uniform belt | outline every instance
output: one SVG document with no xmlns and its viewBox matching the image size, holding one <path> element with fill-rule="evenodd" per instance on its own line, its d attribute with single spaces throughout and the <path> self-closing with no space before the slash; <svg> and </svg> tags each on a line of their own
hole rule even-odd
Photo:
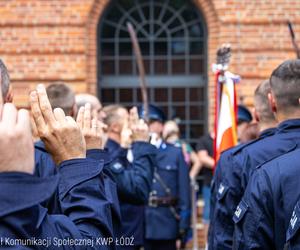
<svg viewBox="0 0 300 250">
<path fill-rule="evenodd" d="M 149 206 L 152 207 L 158 207 L 160 206 L 164 207 L 175 206 L 177 203 L 177 198 L 171 197 L 162 197 L 150 196 L 149 201 Z"/>
</svg>

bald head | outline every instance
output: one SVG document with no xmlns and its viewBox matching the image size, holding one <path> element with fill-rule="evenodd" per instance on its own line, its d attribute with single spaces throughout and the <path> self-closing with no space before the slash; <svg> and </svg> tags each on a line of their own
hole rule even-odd
<svg viewBox="0 0 300 250">
<path fill-rule="evenodd" d="M 255 91 L 254 96 L 254 103 L 255 111 L 258 117 L 259 122 L 266 123 L 274 123 L 276 120 L 273 112 L 272 111 L 268 98 L 268 95 L 271 91 L 270 80 L 266 80 L 259 84 Z"/>
</svg>

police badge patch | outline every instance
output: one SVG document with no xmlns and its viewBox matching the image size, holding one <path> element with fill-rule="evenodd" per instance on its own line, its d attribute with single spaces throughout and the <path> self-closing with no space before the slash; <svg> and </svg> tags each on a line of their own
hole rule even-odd
<svg viewBox="0 0 300 250">
<path fill-rule="evenodd" d="M 124 169 L 123 165 L 119 162 L 116 162 L 112 164 L 112 169 L 114 172 L 119 173 Z"/>
</svg>

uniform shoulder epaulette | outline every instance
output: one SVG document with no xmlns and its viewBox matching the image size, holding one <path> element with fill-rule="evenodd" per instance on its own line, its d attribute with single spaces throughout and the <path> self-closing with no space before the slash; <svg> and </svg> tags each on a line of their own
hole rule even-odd
<svg viewBox="0 0 300 250">
<path fill-rule="evenodd" d="M 221 154 L 225 154 L 234 152 L 236 150 L 241 146 L 243 145 L 236 145 L 236 146 L 228 148 L 228 149 L 223 150 Z"/>
<path fill-rule="evenodd" d="M 237 146 L 232 150 L 232 154 L 234 155 L 240 152 L 245 148 L 253 144 L 262 139 L 263 138 L 258 138 L 256 139 L 255 139 L 243 144 L 241 144 Z"/>
<path fill-rule="evenodd" d="M 261 167 L 269 162 L 270 162 L 290 152 L 296 150 L 294 149 L 298 149 L 297 144 L 293 144 L 283 152 L 281 151 L 277 153 L 279 154 L 276 154 L 271 158 L 265 161 L 257 166 L 256 169 L 261 168 Z"/>
</svg>

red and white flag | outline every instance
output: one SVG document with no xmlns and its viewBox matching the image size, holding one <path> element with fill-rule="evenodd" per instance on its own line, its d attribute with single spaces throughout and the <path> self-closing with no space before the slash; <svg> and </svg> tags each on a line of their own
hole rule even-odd
<svg viewBox="0 0 300 250">
<path fill-rule="evenodd" d="M 216 163 L 220 156 L 221 152 L 237 144 L 237 111 L 236 92 L 236 88 L 235 84 L 240 78 L 227 71 L 225 71 L 224 75 L 220 75 L 220 71 L 216 73 L 216 99 L 215 122 L 215 157 Z"/>
</svg>

